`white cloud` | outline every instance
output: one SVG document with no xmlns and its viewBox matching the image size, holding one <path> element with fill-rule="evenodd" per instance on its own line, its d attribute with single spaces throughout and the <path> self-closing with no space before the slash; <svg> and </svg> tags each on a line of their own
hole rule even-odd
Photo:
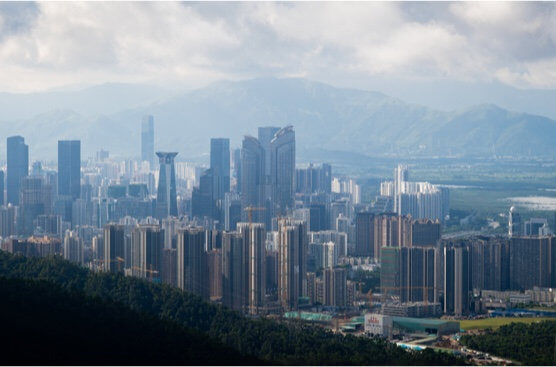
<svg viewBox="0 0 556 367">
<path fill-rule="evenodd" d="M 317 79 L 323 76 L 330 81 L 347 77 L 390 76 L 398 78 L 438 78 L 460 80 L 497 80 L 522 87 L 556 88 L 553 72 L 556 55 L 556 13 L 554 4 L 492 3 L 415 4 L 395 3 L 205 3 L 198 4 L 165 2 L 141 3 L 127 2 L 40 2 L 36 16 L 21 17 L 17 32 L 4 32 L 9 15 L 0 13 L 0 27 L 5 35 L 0 40 L 0 84 L 4 90 L 37 90 L 71 84 L 98 83 L 112 81 L 171 83 L 197 86 L 222 78 L 235 79 L 269 75 L 284 76 L 299 75 Z"/>
</svg>

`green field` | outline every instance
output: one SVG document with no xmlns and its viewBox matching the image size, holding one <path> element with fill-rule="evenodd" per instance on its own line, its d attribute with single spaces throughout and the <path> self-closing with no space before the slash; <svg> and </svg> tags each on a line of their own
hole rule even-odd
<svg viewBox="0 0 556 367">
<path fill-rule="evenodd" d="M 482 329 L 490 328 L 495 329 L 499 328 L 501 326 L 515 322 L 516 323 L 528 323 L 539 322 L 545 320 L 549 320 L 556 321 L 556 317 L 531 317 L 525 318 L 498 317 L 496 318 L 489 318 L 477 320 L 466 320 L 460 321 L 460 327 L 465 330 Z"/>
</svg>

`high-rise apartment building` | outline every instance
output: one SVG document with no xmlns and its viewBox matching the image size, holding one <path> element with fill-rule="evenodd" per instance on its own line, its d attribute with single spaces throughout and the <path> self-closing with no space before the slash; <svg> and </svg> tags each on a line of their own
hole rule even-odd
<svg viewBox="0 0 556 367">
<path fill-rule="evenodd" d="M 374 237 L 374 214 L 369 212 L 361 212 L 356 214 L 355 225 L 356 234 L 355 245 L 355 256 L 375 257 L 379 254 L 375 254 Z"/>
<path fill-rule="evenodd" d="M 83 240 L 78 236 L 76 232 L 72 231 L 68 231 L 64 237 L 63 248 L 63 253 L 64 259 L 80 264 L 84 263 L 83 262 Z"/>
<path fill-rule="evenodd" d="M 284 309 L 289 310 L 297 309 L 299 303 L 299 298 L 306 294 L 307 254 L 308 241 L 307 232 L 307 226 L 306 222 L 292 220 L 288 218 L 278 220 L 278 298 L 281 305 Z"/>
<path fill-rule="evenodd" d="M 147 115 L 142 118 L 141 139 L 141 160 L 149 162 L 151 170 L 154 166 L 154 121 L 153 116 Z"/>
<path fill-rule="evenodd" d="M 80 198 L 81 190 L 81 161 L 80 140 L 60 140 L 58 143 L 58 195 L 70 198 L 73 200 Z"/>
<path fill-rule="evenodd" d="M 234 310 L 242 312 L 245 311 L 249 303 L 248 296 L 248 265 L 247 250 L 245 245 L 243 236 L 237 232 L 226 232 L 223 234 L 222 255 L 222 304 Z"/>
<path fill-rule="evenodd" d="M 158 225 L 139 225 L 133 229 L 131 239 L 131 272 L 133 276 L 144 278 L 154 282 L 161 282 L 162 278 L 162 259 L 164 244 L 164 232 Z"/>
<path fill-rule="evenodd" d="M 156 154 L 159 158 L 160 167 L 159 174 L 156 207 L 156 217 L 160 219 L 170 216 L 178 216 L 176 186 L 176 180 L 174 162 L 177 152 L 157 152 Z"/>
<path fill-rule="evenodd" d="M 25 144 L 23 137 L 18 136 L 7 137 L 7 203 L 11 203 L 13 205 L 19 205 L 19 196 L 21 181 L 22 178 L 28 175 L 29 163 L 29 154 L 28 145 Z"/>
<path fill-rule="evenodd" d="M 260 223 L 238 223 L 237 227 L 238 231 L 243 238 L 243 242 L 247 246 L 248 264 L 248 312 L 253 315 L 259 314 L 264 306 L 266 290 L 266 282 L 265 278 L 266 274 L 265 264 L 266 256 L 265 248 L 266 244 L 266 233 L 264 224 Z"/>
<path fill-rule="evenodd" d="M 179 288 L 198 295 L 206 299 L 209 299 L 209 284 L 206 253 L 205 248 L 205 229 L 200 228 L 187 228 L 178 230 L 177 241 L 177 283 Z"/>
<path fill-rule="evenodd" d="M 103 258 L 104 266 L 104 270 L 108 272 L 124 272 L 125 260 L 124 227 L 116 224 L 107 224 L 104 228 L 104 254 Z"/>
</svg>

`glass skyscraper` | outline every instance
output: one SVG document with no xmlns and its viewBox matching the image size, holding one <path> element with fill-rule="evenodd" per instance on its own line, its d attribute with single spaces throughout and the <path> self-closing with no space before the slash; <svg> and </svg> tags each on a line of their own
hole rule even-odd
<svg viewBox="0 0 556 367">
<path fill-rule="evenodd" d="M 80 198 L 81 189 L 80 174 L 81 165 L 80 154 L 80 140 L 60 140 L 58 143 L 58 195 L 61 196 L 69 197 L 73 200 Z"/>
<path fill-rule="evenodd" d="M 274 205 L 273 216 L 286 214 L 288 211 L 293 209 L 295 190 L 295 134 L 293 126 L 286 126 L 277 132 L 271 142 L 271 169 L 272 191 L 272 197 Z"/>
<path fill-rule="evenodd" d="M 28 147 L 25 143 L 23 137 L 18 136 L 7 137 L 7 202 L 15 205 L 19 205 L 19 196 L 21 181 L 23 177 L 28 176 L 28 168 L 29 164 Z"/>
<path fill-rule="evenodd" d="M 156 217 L 162 219 L 171 216 L 177 216 L 178 214 L 177 205 L 176 184 L 174 160 L 178 153 L 176 152 L 156 152 L 156 154 L 159 158 L 160 167 L 159 174 L 158 188 L 156 206 Z"/>
</svg>

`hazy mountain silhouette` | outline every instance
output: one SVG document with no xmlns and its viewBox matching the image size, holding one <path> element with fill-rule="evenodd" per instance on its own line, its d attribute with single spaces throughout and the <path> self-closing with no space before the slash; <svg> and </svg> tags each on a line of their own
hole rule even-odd
<svg viewBox="0 0 556 367">
<path fill-rule="evenodd" d="M 181 93 L 168 97 L 169 93 L 161 90 L 148 96 L 124 98 L 127 92 L 131 96 L 136 87 L 132 85 L 103 85 L 105 98 L 112 98 L 105 113 L 90 113 L 94 108 L 89 106 L 89 114 L 66 103 L 67 110 L 49 111 L 29 119 L 0 123 L 0 132 L 5 136 L 16 134 L 23 135 L 30 145 L 31 159 L 56 159 L 56 141 L 59 137 L 81 139 L 84 158 L 103 147 L 112 153 L 130 156 L 140 154 L 140 122 L 143 114 L 152 114 L 155 118 L 155 149 L 176 150 L 182 159 L 197 159 L 209 153 L 209 138 L 214 137 L 229 137 L 233 146 L 239 146 L 243 135 L 248 134 L 256 135 L 258 126 L 274 125 L 279 126 L 294 125 L 300 152 L 313 150 L 345 151 L 371 155 L 494 155 L 530 155 L 555 156 L 556 150 L 553 140 L 556 136 L 556 122 L 546 117 L 508 111 L 494 105 L 485 104 L 458 111 L 446 112 L 408 103 L 377 92 L 338 88 L 321 83 L 300 79 L 281 79 L 266 78 L 234 82 L 218 82 L 204 88 Z M 125 99 L 122 110 L 112 113 L 119 94 Z"/>
</svg>

